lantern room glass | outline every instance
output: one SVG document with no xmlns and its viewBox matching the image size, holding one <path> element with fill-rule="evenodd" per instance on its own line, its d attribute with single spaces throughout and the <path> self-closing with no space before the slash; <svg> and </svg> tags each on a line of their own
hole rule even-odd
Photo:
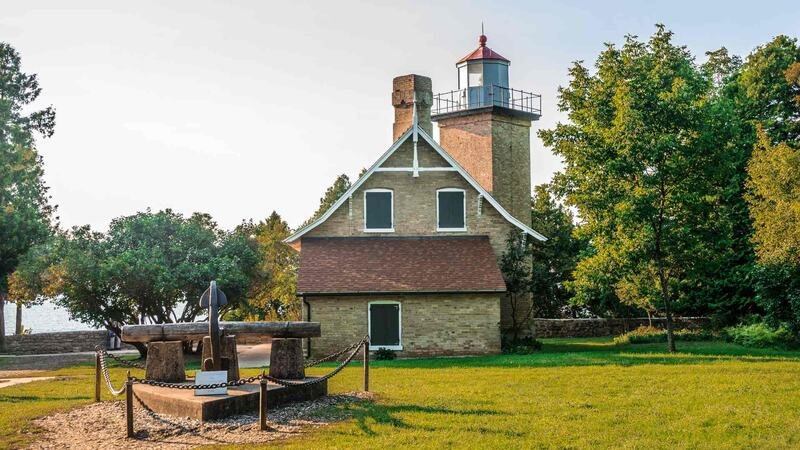
<svg viewBox="0 0 800 450">
<path fill-rule="evenodd" d="M 508 94 L 507 89 L 509 85 L 508 62 L 499 60 L 487 60 L 483 59 L 468 61 L 457 66 L 458 74 L 458 86 L 461 93 L 459 100 L 461 107 L 475 108 L 493 105 L 502 106 L 508 102 Z"/>
</svg>

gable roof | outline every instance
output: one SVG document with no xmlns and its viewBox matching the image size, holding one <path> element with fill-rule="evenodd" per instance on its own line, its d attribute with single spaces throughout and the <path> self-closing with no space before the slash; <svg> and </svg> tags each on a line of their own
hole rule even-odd
<svg viewBox="0 0 800 450">
<path fill-rule="evenodd" d="M 415 113 L 412 126 L 398 138 L 386 152 L 322 215 L 315 220 L 297 230 L 283 241 L 287 243 L 292 243 L 309 231 L 315 228 L 329 218 L 401 145 L 406 140 L 413 135 L 416 143 L 416 137 L 420 136 L 441 156 L 487 201 L 509 222 L 525 233 L 544 243 L 547 238 L 515 218 L 495 199 L 445 150 L 423 129 L 419 126 Z"/>
<path fill-rule="evenodd" d="M 494 253 L 487 236 L 430 236 L 426 237 L 393 237 L 377 239 L 366 237 L 339 237 L 307 238 L 303 240 L 303 249 L 300 255 L 297 290 L 300 295 L 323 294 L 393 293 L 505 292 L 506 287 Z"/>
</svg>

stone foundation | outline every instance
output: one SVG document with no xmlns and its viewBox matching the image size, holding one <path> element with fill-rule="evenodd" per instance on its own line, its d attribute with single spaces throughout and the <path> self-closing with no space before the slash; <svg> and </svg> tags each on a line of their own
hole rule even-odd
<svg viewBox="0 0 800 450">
<path fill-rule="evenodd" d="M 138 384 L 134 384 L 133 390 L 136 397 L 148 408 L 156 413 L 197 419 L 203 421 L 228 417 L 237 414 L 258 412 L 260 392 L 259 384 L 247 384 L 240 386 L 228 388 L 228 395 L 204 396 L 196 396 L 193 390 L 183 389 L 174 389 Z M 317 383 L 308 385 L 285 387 L 270 383 L 268 389 L 267 401 L 268 409 L 273 409 L 279 406 L 297 402 L 312 400 L 327 395 L 327 380 Z M 140 404 L 133 407 L 140 408 Z"/>
<path fill-rule="evenodd" d="M 6 348 L 3 353 L 18 355 L 81 352 L 94 351 L 96 345 L 108 350 L 108 332 L 104 330 L 89 330 L 87 331 L 76 331 L 60 332 L 38 333 L 26 335 L 9 335 L 5 336 Z M 122 349 L 135 349 L 131 346 L 122 344 Z"/>
</svg>

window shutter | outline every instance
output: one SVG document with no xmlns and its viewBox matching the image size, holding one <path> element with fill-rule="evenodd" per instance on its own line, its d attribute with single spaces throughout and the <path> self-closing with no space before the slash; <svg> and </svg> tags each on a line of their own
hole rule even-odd
<svg viewBox="0 0 800 450">
<path fill-rule="evenodd" d="M 400 308 L 399 304 L 370 304 L 370 346 L 396 346 L 400 345 Z"/>
<path fill-rule="evenodd" d="M 439 219 L 438 228 L 443 229 L 461 229 L 465 227 L 464 218 L 464 191 L 440 191 L 438 194 L 438 217 Z"/>
<path fill-rule="evenodd" d="M 365 215 L 366 219 L 365 228 L 370 229 L 390 229 L 393 227 L 392 220 L 392 192 L 365 192 L 366 200 L 366 213 Z"/>
</svg>

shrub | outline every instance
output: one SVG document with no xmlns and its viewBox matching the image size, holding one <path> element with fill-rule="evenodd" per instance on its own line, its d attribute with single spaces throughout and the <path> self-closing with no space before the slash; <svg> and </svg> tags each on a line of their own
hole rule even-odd
<svg viewBox="0 0 800 450">
<path fill-rule="evenodd" d="M 508 354 L 516 354 L 521 355 L 534 353 L 535 352 L 541 350 L 542 346 L 541 342 L 532 337 L 525 337 L 523 338 L 519 338 L 515 340 L 508 340 L 503 342 L 503 353 Z"/>
<path fill-rule="evenodd" d="M 614 338 L 614 342 L 619 345 L 626 344 L 667 343 L 667 334 L 666 330 L 650 326 L 641 326 L 633 330 L 623 334 Z M 691 330 L 678 330 L 673 333 L 675 341 L 705 341 L 713 339 L 713 335 L 707 331 Z"/>
<path fill-rule="evenodd" d="M 785 349 L 795 347 L 797 343 L 792 334 L 786 326 L 782 325 L 776 328 L 771 327 L 764 323 L 757 323 L 748 325 L 742 324 L 724 329 L 723 335 L 726 340 L 744 346 L 762 348 L 774 348 Z"/>
<path fill-rule="evenodd" d="M 376 360 L 393 360 L 396 358 L 396 354 L 394 351 L 384 347 L 382 347 L 375 351 L 374 355 Z"/>
</svg>

